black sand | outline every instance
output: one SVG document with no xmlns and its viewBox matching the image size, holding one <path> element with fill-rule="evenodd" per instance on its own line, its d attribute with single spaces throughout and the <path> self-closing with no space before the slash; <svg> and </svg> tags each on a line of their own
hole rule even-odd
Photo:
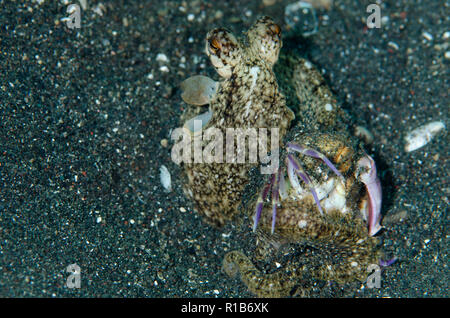
<svg viewBox="0 0 450 318">
<path fill-rule="evenodd" d="M 282 24 L 284 6 L 291 1 L 282 1 L 265 8 L 260 1 L 224 2 L 216 1 L 129 1 L 104 1 L 102 9 L 97 1 L 88 1 L 89 8 L 82 12 L 81 28 L 72 30 L 60 19 L 68 15 L 63 1 L 8 1 L 2 4 L 0 17 L 0 297 L 251 297 L 241 281 L 228 278 L 220 269 L 225 250 L 248 249 L 249 234 L 236 235 L 231 224 L 221 231 L 208 227 L 192 210 L 192 204 L 183 196 L 179 179 L 180 169 L 170 159 L 170 132 L 178 126 L 178 118 L 183 108 L 178 86 L 181 81 L 196 73 L 218 78 L 203 52 L 205 32 L 216 26 L 225 26 L 238 33 L 246 29 L 259 15 L 268 14 Z M 358 283 L 343 285 L 318 285 L 312 295 L 332 297 L 447 297 L 449 286 L 448 256 L 449 136 L 443 131 L 423 148 L 410 153 L 404 151 L 404 137 L 408 131 L 430 121 L 441 120 L 448 126 L 449 61 L 445 56 L 450 40 L 443 35 L 449 30 L 449 1 L 383 1 L 381 8 L 385 23 L 379 30 L 365 27 L 367 1 L 339 0 L 331 10 L 319 10 L 320 25 L 318 34 L 301 43 L 305 56 L 324 71 L 330 86 L 358 125 L 366 127 L 375 138 L 368 150 L 376 159 L 384 190 L 383 223 L 386 229 L 381 235 L 387 255 L 398 257 L 399 261 L 382 273 L 382 288 L 369 289 Z M 65 286 L 68 275 L 65 268 L 74 262 L 81 267 L 81 289 L 70 289 Z M 171 173 L 173 190 L 166 194 L 159 180 L 160 165 L 165 165 Z M 169 62 L 157 62 L 157 53 L 166 54 Z M 164 139 L 169 139 L 167 148 L 160 143 Z M 159 69 L 166 64 L 168 72 Z"/>
</svg>

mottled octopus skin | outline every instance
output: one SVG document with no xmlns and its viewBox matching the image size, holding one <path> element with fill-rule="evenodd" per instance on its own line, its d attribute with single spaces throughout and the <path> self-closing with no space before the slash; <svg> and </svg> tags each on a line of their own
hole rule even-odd
<svg viewBox="0 0 450 318">
<path fill-rule="evenodd" d="M 369 274 L 366 269 L 372 264 L 379 264 L 381 256 L 378 239 L 369 235 L 367 223 L 363 220 L 359 208 L 362 201 L 367 199 L 364 184 L 357 179 L 357 161 L 365 155 L 357 140 L 349 134 L 343 118 L 341 110 L 317 70 L 302 59 L 298 58 L 292 82 L 303 110 L 314 115 L 309 122 L 301 120 L 286 136 L 286 144 L 291 142 L 314 149 L 322 153 L 334 163 L 345 179 L 345 197 L 348 209 L 327 211 L 324 215 L 320 214 L 311 194 L 303 197 L 290 196 L 280 199 L 277 211 L 275 233 L 271 235 L 272 205 L 268 199 L 263 208 L 257 230 L 257 246 L 254 252 L 247 255 L 240 251 L 233 251 L 226 254 L 223 261 L 223 271 L 233 277 L 237 275 L 253 294 L 263 297 L 309 296 L 311 282 L 317 279 L 342 283 L 365 280 Z M 337 177 L 328 167 L 316 159 L 300 155 L 298 157 L 307 173 L 318 184 Z M 260 179 L 256 178 L 243 196 L 243 208 L 249 219 L 253 219 L 257 198 L 263 186 Z M 305 254 L 304 249 L 313 249 L 314 258 Z M 328 103 L 332 104 L 332 110 L 322 107 Z M 282 159 L 287 154 L 281 154 Z"/>
<path fill-rule="evenodd" d="M 211 120 L 205 128 L 214 127 L 220 130 L 225 137 L 227 128 L 279 128 L 280 143 L 288 128 L 294 114 L 287 108 L 284 97 L 279 90 L 272 67 L 278 57 L 278 53 L 281 42 L 279 35 L 270 31 L 278 28 L 271 19 L 265 17 L 258 20 L 247 34 L 249 46 L 243 44 L 235 39 L 233 35 L 224 29 L 216 29 L 208 33 L 207 40 L 207 51 L 213 63 L 222 63 L 226 68 L 218 69 L 219 73 L 226 77 L 220 83 L 216 96 L 211 101 L 209 106 L 213 113 Z M 243 189 L 248 182 L 248 171 L 256 164 L 214 163 L 209 164 L 201 163 L 190 163 L 185 165 L 187 180 L 184 191 L 193 199 L 195 208 L 204 218 L 210 224 L 221 226 L 238 212 L 237 208 L 240 203 Z M 259 54 L 257 49 L 253 47 L 252 43 L 267 43 L 274 54 L 268 58 Z M 215 54 L 208 47 L 211 43 L 216 46 L 220 46 L 224 52 L 220 51 Z M 268 37 L 276 41 L 260 40 L 261 36 Z M 279 47 L 273 47 L 274 43 Z"/>
</svg>

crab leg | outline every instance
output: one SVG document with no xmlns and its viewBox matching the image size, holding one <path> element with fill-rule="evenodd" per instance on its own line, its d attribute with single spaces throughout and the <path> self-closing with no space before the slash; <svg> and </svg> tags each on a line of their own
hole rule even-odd
<svg viewBox="0 0 450 318">
<path fill-rule="evenodd" d="M 289 156 L 285 159 L 287 168 L 287 172 L 289 180 L 293 188 L 299 193 L 302 191 L 302 187 L 301 187 L 298 179 L 296 174 L 295 173 L 294 165 L 293 161 L 288 158 L 290 156 L 288 155 Z"/>
<path fill-rule="evenodd" d="M 288 150 L 292 150 L 300 153 L 307 156 L 322 160 L 332 171 L 342 179 L 344 179 L 344 178 L 337 168 L 336 168 L 326 156 L 319 152 L 313 149 L 303 147 L 303 146 L 296 144 L 292 143 L 288 143 L 287 146 Z"/>
<path fill-rule="evenodd" d="M 388 267 L 390 266 L 398 260 L 397 257 L 393 257 L 393 258 L 386 260 L 380 260 L 379 263 L 381 267 Z"/>
<path fill-rule="evenodd" d="M 316 204 L 318 207 L 320 213 L 323 214 L 323 210 L 322 209 L 316 192 L 313 186 L 312 187 L 312 182 L 311 180 L 302 167 L 292 154 L 288 154 L 287 158 L 288 166 L 290 165 L 293 168 L 288 168 L 288 170 L 291 169 L 306 183 L 309 188 L 314 199 Z"/>
<path fill-rule="evenodd" d="M 275 226 L 276 218 L 276 212 L 277 206 L 279 202 L 279 189 L 280 175 L 280 171 L 278 171 L 278 172 L 274 174 L 274 179 L 275 183 L 273 184 L 272 191 L 272 223 L 271 232 L 273 235 Z"/>
<path fill-rule="evenodd" d="M 281 199 L 285 198 L 289 195 L 287 195 L 287 191 L 286 182 L 284 176 L 284 172 L 283 170 L 282 172 L 280 168 L 279 186 L 279 192 Z"/>
<path fill-rule="evenodd" d="M 275 180 L 275 175 L 272 175 L 271 178 L 264 187 L 258 198 L 258 200 L 256 206 L 255 214 L 254 219 L 253 231 L 256 231 L 256 228 L 260 218 L 264 202 L 267 196 L 269 191 L 273 184 Z"/>
</svg>

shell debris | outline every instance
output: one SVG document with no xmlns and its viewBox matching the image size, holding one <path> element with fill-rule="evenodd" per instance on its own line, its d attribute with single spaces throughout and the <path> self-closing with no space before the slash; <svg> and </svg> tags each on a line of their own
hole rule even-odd
<svg viewBox="0 0 450 318">
<path fill-rule="evenodd" d="M 165 165 L 162 165 L 160 168 L 160 180 L 166 192 L 170 192 L 172 190 L 171 183 L 171 177 L 170 173 Z"/>
<path fill-rule="evenodd" d="M 333 3 L 333 0 L 305 0 L 305 2 L 307 2 L 311 4 L 314 8 L 319 9 L 323 9 L 328 10 L 332 7 Z"/>
<path fill-rule="evenodd" d="M 405 137 L 405 151 L 410 152 L 418 149 L 424 146 L 439 132 L 445 128 L 444 122 L 438 121 L 434 121 L 417 128 L 408 133 Z"/>
<path fill-rule="evenodd" d="M 181 96 L 184 101 L 189 104 L 193 105 L 202 106 L 208 104 L 212 99 L 216 93 L 219 87 L 219 83 L 206 76 L 201 75 L 197 75 L 189 78 L 183 81 L 180 85 L 182 92 Z"/>
<path fill-rule="evenodd" d="M 295 32 L 299 32 L 302 36 L 307 37 L 314 34 L 318 32 L 318 21 L 315 9 L 311 3 L 303 1 L 299 1 L 290 4 L 285 7 L 285 20 L 288 30 L 292 30 Z"/>
</svg>

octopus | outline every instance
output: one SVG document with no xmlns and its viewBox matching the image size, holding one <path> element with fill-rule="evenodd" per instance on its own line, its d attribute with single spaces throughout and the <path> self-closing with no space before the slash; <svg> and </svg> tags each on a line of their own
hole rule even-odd
<svg viewBox="0 0 450 318">
<path fill-rule="evenodd" d="M 263 128 L 279 128 L 279 139 L 283 138 L 294 116 L 293 112 L 286 106 L 285 99 L 278 87 L 272 68 L 278 57 L 282 43 L 280 27 L 267 17 L 262 17 L 247 32 L 245 41 L 240 41 L 229 31 L 223 28 L 214 29 L 206 35 L 206 52 L 216 70 L 223 80 L 218 83 L 205 76 L 194 76 L 182 83 L 183 92 L 182 97 L 188 104 L 200 106 L 210 104 L 207 111 L 188 120 L 184 126 L 188 132 L 194 135 L 199 131 L 214 128 L 220 135 L 225 136 L 228 129 Z M 185 163 L 185 171 L 187 178 L 185 193 L 193 200 L 195 209 L 209 223 L 220 227 L 236 215 L 242 198 L 243 189 L 249 181 L 248 176 L 249 170 L 258 163 L 219 162 L 199 163 L 193 158 L 190 163 Z M 202 122 L 199 127 L 194 126 L 196 122 Z M 208 145 L 203 144 L 202 150 Z"/>
<path fill-rule="evenodd" d="M 214 127 L 223 132 L 229 127 L 279 127 L 280 155 L 280 166 L 267 176 L 253 173 L 256 163 L 184 163 L 186 177 L 185 192 L 192 198 L 196 209 L 208 223 L 220 226 L 237 216 L 241 219 L 250 220 L 257 243 L 253 251 L 231 251 L 226 254 L 223 261 L 223 271 L 231 277 L 239 277 L 252 293 L 260 297 L 308 296 L 311 282 L 318 280 L 338 282 L 364 281 L 368 274 L 367 269 L 371 264 L 390 265 L 392 261 L 383 261 L 379 240 L 375 235 L 381 230 L 381 187 L 374 160 L 366 154 L 359 140 L 349 134 L 349 118 L 341 108 L 319 72 L 305 59 L 291 55 L 287 64 L 289 79 L 297 100 L 296 111 L 297 123 L 291 128 L 294 116 L 278 86 L 273 70 L 282 45 L 280 27 L 267 17 L 262 17 L 247 31 L 245 40 L 237 40 L 232 33 L 220 27 L 209 32 L 206 39 L 206 52 L 223 81 L 217 82 L 205 76 L 194 76 L 182 83 L 184 101 L 195 106 L 185 114 L 198 114 L 186 121 L 184 127 L 193 137 L 207 127 Z M 200 119 L 201 125 L 195 125 Z"/>
</svg>

